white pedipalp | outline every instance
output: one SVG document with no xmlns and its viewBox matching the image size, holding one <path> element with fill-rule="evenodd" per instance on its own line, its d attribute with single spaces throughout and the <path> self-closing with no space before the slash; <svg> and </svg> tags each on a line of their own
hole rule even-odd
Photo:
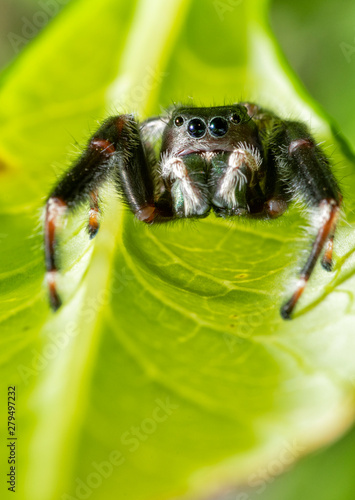
<svg viewBox="0 0 355 500">
<path fill-rule="evenodd" d="M 246 165 L 251 172 L 251 182 L 260 168 L 262 161 L 260 153 L 254 146 L 249 145 L 246 143 L 238 143 L 236 148 L 234 149 L 229 158 L 227 167 L 224 173 L 217 191 L 217 196 L 223 199 L 229 207 L 235 207 L 237 203 L 236 194 L 237 188 L 240 192 L 246 185 L 248 180 L 245 174 L 241 169 L 242 165 Z"/>
<path fill-rule="evenodd" d="M 162 179 L 178 182 L 184 201 L 184 206 L 185 216 L 198 215 L 203 214 L 206 210 L 206 205 L 207 201 L 204 194 L 192 180 L 182 158 L 170 154 L 161 155 L 162 157 L 160 166 Z"/>
</svg>

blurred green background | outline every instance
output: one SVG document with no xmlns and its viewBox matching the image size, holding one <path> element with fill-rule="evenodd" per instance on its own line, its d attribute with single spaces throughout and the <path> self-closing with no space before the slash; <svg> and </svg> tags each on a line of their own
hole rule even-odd
<svg viewBox="0 0 355 500">
<path fill-rule="evenodd" d="M 58 13 L 67 2 L 65 0 L 60 3 L 57 1 L 55 6 L 48 10 L 48 14 L 45 14 L 41 17 L 36 14 L 41 10 L 40 0 L 1 0 L 0 33 L 1 33 L 0 54 L 0 67 L 3 67 L 13 60 L 16 56 L 46 25 L 53 16 L 53 14 Z"/>
<path fill-rule="evenodd" d="M 291 2 L 291 0 L 272 0 L 271 5 L 271 25 L 288 60 L 310 93 L 328 112 L 339 124 L 343 133 L 355 148 L 355 129 L 354 110 L 348 104 L 352 102 L 355 85 L 355 3 L 348 0 L 320 0 Z M 0 31 L 1 35 L 0 54 L 0 68 L 8 64 L 25 45 L 26 40 L 31 41 L 31 26 L 34 26 L 33 35 L 41 31 L 41 23 L 46 24 L 46 18 L 34 18 L 41 8 L 39 0 L 1 0 Z M 58 11 L 71 0 L 63 0 L 55 3 L 54 11 Z M 21 36 L 23 40 L 11 39 L 11 33 Z M 25 25 L 25 36 L 21 35 Z"/>
</svg>

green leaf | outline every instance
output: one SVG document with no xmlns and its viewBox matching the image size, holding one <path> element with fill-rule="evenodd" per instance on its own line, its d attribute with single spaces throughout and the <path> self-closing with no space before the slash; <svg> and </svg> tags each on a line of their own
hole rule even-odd
<svg viewBox="0 0 355 500">
<path fill-rule="evenodd" d="M 85 229 L 87 213 L 85 208 L 70 219 L 61 239 L 63 270 L 60 287 L 65 304 L 55 316 L 50 313 L 43 281 L 42 208 L 46 196 L 72 151 L 73 136 L 81 145 L 107 113 L 135 110 L 144 118 L 177 100 L 211 103 L 252 98 L 287 117 L 293 116 L 311 123 L 317 139 L 335 142 L 331 122 L 307 95 L 283 59 L 266 22 L 268 4 L 261 0 L 246 2 L 230 1 L 142 0 L 138 2 L 77 0 L 66 8 L 3 75 L 0 100 L 2 202 L 1 295 L 1 380 L 18 389 L 18 496 L 38 500 L 78 498 L 170 498 L 182 495 L 206 495 L 244 480 L 257 466 L 290 448 L 292 460 L 340 434 L 351 422 L 353 409 L 354 349 L 353 323 L 354 255 L 353 206 L 354 164 L 340 136 L 332 156 L 344 189 L 346 222 L 341 222 L 336 243 L 336 266 L 333 273 L 326 273 L 318 266 L 299 305 L 294 321 L 284 322 L 278 312 L 309 246 L 309 236 L 302 231 L 306 218 L 294 206 L 278 221 L 222 221 L 211 216 L 200 222 L 148 228 L 138 223 L 119 203 L 109 185 L 104 192 L 104 217 L 99 235 L 89 244 Z"/>
<path fill-rule="evenodd" d="M 267 465 L 265 475 L 265 469 L 257 471 L 259 483 L 252 488 L 248 485 L 240 488 L 239 493 L 233 492 L 232 499 L 245 500 L 273 500 L 278 497 L 287 500 L 295 500 L 301 497 L 307 500 L 318 498 L 325 500 L 331 500 L 335 498 L 343 500 L 352 500 L 354 496 L 355 482 L 353 471 L 354 455 L 355 434 L 354 429 L 342 439 L 324 451 L 313 454 L 305 458 L 292 470 L 279 478 L 275 462 Z M 228 495 L 223 500 L 229 500 Z"/>
</svg>

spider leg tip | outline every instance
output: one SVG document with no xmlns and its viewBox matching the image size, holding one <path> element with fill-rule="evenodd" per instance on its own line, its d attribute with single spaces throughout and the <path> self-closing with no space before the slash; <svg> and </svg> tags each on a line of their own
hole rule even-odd
<svg viewBox="0 0 355 500">
<path fill-rule="evenodd" d="M 99 227 L 94 227 L 91 225 L 88 226 L 88 231 L 90 239 L 93 239 L 97 234 L 99 230 Z"/>
<path fill-rule="evenodd" d="M 323 268 L 324 269 L 329 272 L 331 272 L 333 268 L 332 261 L 330 261 L 325 259 L 321 261 L 321 264 Z"/>
<path fill-rule="evenodd" d="M 62 303 L 62 302 L 58 294 L 56 293 L 55 295 L 51 294 L 50 297 L 50 304 L 51 308 L 54 313 L 61 307 Z"/>
<path fill-rule="evenodd" d="M 49 300 L 51 308 L 55 313 L 58 310 L 62 304 L 62 302 L 59 295 L 57 291 L 56 282 L 56 278 L 57 272 L 56 270 L 52 270 L 47 272 L 47 279 L 49 295 Z"/>
<path fill-rule="evenodd" d="M 289 302 L 288 302 L 282 306 L 280 310 L 281 317 L 285 320 L 289 320 L 293 319 L 291 317 L 292 310 L 293 308 L 291 307 Z"/>
</svg>

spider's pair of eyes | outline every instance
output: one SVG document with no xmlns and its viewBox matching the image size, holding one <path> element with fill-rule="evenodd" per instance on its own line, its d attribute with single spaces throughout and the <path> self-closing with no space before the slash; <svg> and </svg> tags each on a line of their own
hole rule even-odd
<svg viewBox="0 0 355 500">
<path fill-rule="evenodd" d="M 228 121 L 222 117 L 215 117 L 209 122 L 208 127 L 209 131 L 211 135 L 216 137 L 220 137 L 224 136 L 227 132 L 229 127 Z M 204 136 L 206 132 L 207 127 L 205 122 L 201 119 L 197 118 L 193 118 L 188 122 L 187 129 L 189 135 L 195 138 L 200 138 Z M 176 117 L 174 122 L 177 127 L 182 126 L 184 122 L 184 118 L 181 116 Z M 238 114 L 233 114 L 230 118 L 231 123 L 240 123 L 241 119 Z"/>
</svg>

